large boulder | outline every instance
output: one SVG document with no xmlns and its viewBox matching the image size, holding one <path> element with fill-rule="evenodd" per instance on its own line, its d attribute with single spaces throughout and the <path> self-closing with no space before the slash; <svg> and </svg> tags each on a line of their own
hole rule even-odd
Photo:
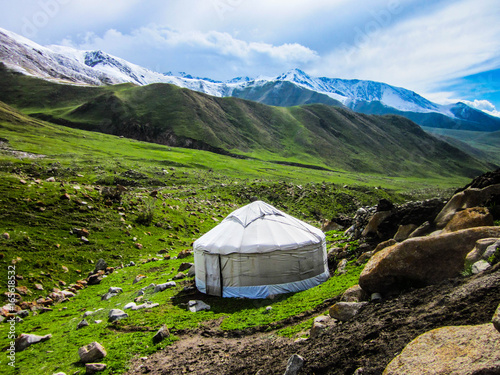
<svg viewBox="0 0 500 375">
<path fill-rule="evenodd" d="M 391 361 L 382 375 L 419 375 L 424 374 L 445 375 L 452 374 L 459 375 L 500 374 L 500 343 L 499 334 L 494 328 L 492 324 L 485 324 L 476 326 L 443 327 L 424 333 L 408 344 L 400 354 Z"/>
<path fill-rule="evenodd" d="M 474 188 L 468 188 L 454 195 L 437 216 L 435 220 L 435 224 L 437 228 L 444 228 L 457 212 L 469 208 L 481 206 L 494 197 L 500 196 L 500 184 L 495 184 L 480 189 Z"/>
<path fill-rule="evenodd" d="M 359 283 L 360 287 L 369 293 L 379 292 L 383 294 L 397 292 L 409 287 L 419 287 L 434 284 L 445 279 L 458 276 L 463 269 L 465 257 L 472 249 L 477 241 L 482 238 L 495 237 L 500 236 L 500 227 L 478 227 L 432 236 L 412 238 L 386 248 L 375 254 L 368 262 L 360 275 Z"/>
<path fill-rule="evenodd" d="M 493 216 L 490 213 L 487 208 L 483 207 L 475 207 L 463 210 L 456 213 L 447 224 L 444 229 L 445 232 L 451 232 L 464 229 L 476 227 L 487 226 L 493 226 L 494 224 Z"/>
</svg>

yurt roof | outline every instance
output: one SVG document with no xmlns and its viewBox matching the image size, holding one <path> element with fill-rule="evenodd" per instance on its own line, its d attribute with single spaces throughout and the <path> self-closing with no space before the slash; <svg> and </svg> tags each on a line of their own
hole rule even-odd
<svg viewBox="0 0 500 375">
<path fill-rule="evenodd" d="M 256 201 L 236 210 L 225 218 L 220 224 L 194 242 L 194 250 L 217 254 L 246 253 L 262 253 L 280 250 L 286 250 L 319 244 L 325 237 L 321 230 L 293 217 L 262 201 Z"/>
</svg>

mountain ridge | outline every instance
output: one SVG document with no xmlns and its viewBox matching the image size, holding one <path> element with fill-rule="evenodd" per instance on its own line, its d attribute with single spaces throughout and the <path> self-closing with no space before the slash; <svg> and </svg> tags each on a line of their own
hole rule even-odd
<svg viewBox="0 0 500 375">
<path fill-rule="evenodd" d="M 111 86 L 88 86 L 62 85 L 14 73 L 0 66 L 0 100 L 30 116 L 66 126 L 132 138 L 139 140 L 167 145 L 201 149 L 215 152 L 276 162 L 282 162 L 313 166 L 334 170 L 344 170 L 368 173 L 383 173 L 388 175 L 425 176 L 447 173 L 451 175 L 474 176 L 494 167 L 488 163 L 477 159 L 429 135 L 411 121 L 399 116 L 381 116 L 358 114 L 344 107 L 319 104 L 289 107 L 275 107 L 233 97 L 221 98 L 163 83 L 139 86 L 130 83 Z"/>
<path fill-rule="evenodd" d="M 12 69 L 27 74 L 74 84 L 105 85 L 129 82 L 139 85 L 145 85 L 155 83 L 168 83 L 218 97 L 232 96 L 277 106 L 290 106 L 315 103 L 321 103 L 338 106 L 343 105 L 356 111 L 369 114 L 388 114 L 395 113 L 411 119 L 423 126 L 432 126 L 438 118 L 436 127 L 469 130 L 494 131 L 500 130 L 500 119 L 470 107 L 463 103 L 445 106 L 434 103 L 412 91 L 380 82 L 321 77 L 313 77 L 298 69 L 293 69 L 276 77 L 258 78 L 240 77 L 225 81 L 219 81 L 208 78 L 198 78 L 186 73 L 175 75 L 171 72 L 157 73 L 101 51 L 80 51 L 71 47 L 59 46 L 42 47 L 31 41 L 6 30 L 0 29 L 0 60 Z M 370 107 L 372 103 L 381 103 L 375 110 Z"/>
</svg>

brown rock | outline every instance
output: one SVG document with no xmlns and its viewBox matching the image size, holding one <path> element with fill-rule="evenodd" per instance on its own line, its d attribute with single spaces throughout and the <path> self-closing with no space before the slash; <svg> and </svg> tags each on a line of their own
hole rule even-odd
<svg viewBox="0 0 500 375">
<path fill-rule="evenodd" d="M 35 283 L 34 285 L 36 290 L 43 291 L 41 290 L 45 290 L 44 289 L 42 284 Z"/>
<path fill-rule="evenodd" d="M 392 215 L 392 211 L 379 211 L 381 212 L 376 212 L 370 219 L 367 225 L 363 231 L 361 236 L 366 236 L 370 234 L 377 234 L 378 236 L 378 228 L 381 223 L 390 216 Z"/>
<path fill-rule="evenodd" d="M 456 212 L 467 208 L 471 208 L 480 206 L 493 196 L 500 195 L 500 183 L 495 185 L 491 185 L 481 189 L 469 188 L 458 193 L 453 196 L 437 216 L 435 222 L 437 228 L 444 228 L 453 217 Z"/>
<path fill-rule="evenodd" d="M 85 366 L 86 370 L 86 374 L 95 374 L 95 373 L 104 371 L 107 367 L 107 365 L 102 363 L 87 363 Z"/>
<path fill-rule="evenodd" d="M 90 363 L 95 362 L 103 358 L 107 355 L 106 351 L 102 345 L 97 342 L 93 342 L 85 346 L 79 348 L 78 351 L 79 356 L 82 363 Z"/>
<path fill-rule="evenodd" d="M 164 340 L 166 338 L 170 336 L 170 333 L 168 329 L 167 325 L 163 325 L 152 338 L 153 344 L 157 344 Z"/>
<path fill-rule="evenodd" d="M 15 341 L 15 351 L 18 352 L 25 350 L 25 349 L 34 344 L 42 342 L 49 340 L 52 336 L 51 334 L 45 335 L 46 336 L 41 336 L 30 334 L 21 334 Z"/>
<path fill-rule="evenodd" d="M 188 257 L 193 253 L 188 249 L 182 251 L 178 254 L 177 258 L 179 259 L 183 259 Z"/>
<path fill-rule="evenodd" d="M 367 304 L 367 302 L 339 302 L 329 308 L 329 314 L 331 318 L 336 319 L 342 321 L 346 321 L 354 317 L 361 309 L 361 308 Z"/>
<path fill-rule="evenodd" d="M 493 216 L 489 213 L 488 209 L 484 207 L 476 207 L 463 210 L 456 213 L 444 228 L 444 232 L 453 232 L 459 230 L 470 228 L 486 226 L 494 226 L 494 221 Z"/>
<path fill-rule="evenodd" d="M 377 292 L 382 294 L 400 291 L 405 288 L 413 286 L 417 287 L 433 284 L 451 277 L 458 276 L 463 269 L 465 257 L 473 247 L 477 240 L 484 238 L 500 236 L 500 227 L 479 227 L 433 236 L 412 238 L 387 248 L 375 254 L 368 262 L 360 275 L 359 284 L 361 288 L 369 293 Z"/>
<path fill-rule="evenodd" d="M 354 285 L 346 290 L 342 296 L 342 301 L 349 302 L 360 302 L 368 300 L 368 296 L 364 290 L 358 285 Z"/>
<path fill-rule="evenodd" d="M 466 259 L 466 263 L 472 264 L 476 262 L 481 259 L 486 250 L 489 246 L 494 244 L 498 241 L 500 240 L 499 238 L 484 238 L 477 241 L 472 251 L 467 254 Z"/>
<path fill-rule="evenodd" d="M 21 295 L 26 295 L 31 294 L 31 291 L 25 286 L 19 286 L 15 288 L 16 292 L 20 294 Z"/>
<path fill-rule="evenodd" d="M 394 239 L 390 239 L 386 241 L 384 241 L 378 244 L 374 250 L 374 253 L 376 253 L 382 250 L 387 247 L 391 246 L 397 243 L 398 242 Z"/>
<path fill-rule="evenodd" d="M 87 280 L 87 284 L 90 285 L 95 285 L 99 284 L 102 280 L 103 279 L 102 275 L 98 274 L 94 274 L 94 275 L 89 276 Z"/>
<path fill-rule="evenodd" d="M 382 375 L 419 375 L 424 374 L 445 375 L 452 374 L 456 375 L 491 374 L 500 374 L 500 342 L 498 333 L 491 324 L 475 326 L 444 327 L 432 330 L 419 336 L 407 345 L 401 353 L 391 361 L 384 371 Z"/>
<path fill-rule="evenodd" d="M 393 239 L 399 242 L 406 240 L 414 231 L 417 227 L 417 225 L 413 224 L 409 224 L 405 225 L 399 225 L 398 230 L 395 235 Z"/>
</svg>

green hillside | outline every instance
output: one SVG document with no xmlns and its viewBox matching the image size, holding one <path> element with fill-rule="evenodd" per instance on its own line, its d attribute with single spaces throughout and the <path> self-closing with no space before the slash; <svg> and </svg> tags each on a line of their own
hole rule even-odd
<svg viewBox="0 0 500 375">
<path fill-rule="evenodd" d="M 400 176 L 436 177 L 445 175 L 471 177 L 491 168 L 490 164 L 478 160 L 449 145 L 430 136 L 409 120 L 395 116 L 378 116 L 357 114 L 346 109 L 318 104 L 287 108 L 266 106 L 255 102 L 232 98 L 218 98 L 165 84 L 156 84 L 139 87 L 128 84 L 104 87 L 82 87 L 61 85 L 11 73 L 2 68 L 0 72 L 0 100 L 33 117 L 75 128 L 96 131 L 159 144 L 200 149 L 276 162 L 306 165 L 327 169 Z"/>
<path fill-rule="evenodd" d="M 108 367 L 104 374 L 120 374 L 126 371 L 132 359 L 151 355 L 178 340 L 181 333 L 217 326 L 221 331 L 238 334 L 247 329 L 265 330 L 272 326 L 276 335 L 293 336 L 310 327 L 313 316 L 326 308 L 325 302 L 355 284 L 363 266 L 350 262 L 347 274 L 333 277 L 321 286 L 303 292 L 261 301 L 202 297 L 211 307 L 210 311 L 194 314 L 186 309 L 188 300 L 201 297 L 185 290 L 193 285 L 193 278 L 184 276 L 173 289 L 160 293 L 146 292 L 144 299 L 161 305 L 129 313 L 128 320 L 115 323 L 106 322 L 110 308 L 121 308 L 137 296 L 137 291 L 153 282 L 157 284 L 168 281 L 177 275 L 182 262 L 193 262 L 193 255 L 183 259 L 175 259 L 182 250 L 191 249 L 193 241 L 215 226 L 230 212 L 256 197 L 318 227 L 326 220 L 341 214 L 351 215 L 362 205 L 375 205 L 382 197 L 397 203 L 440 195 L 449 196 L 450 191 L 469 181 L 462 177 L 407 178 L 342 171 L 331 171 L 278 164 L 271 161 L 238 158 L 200 150 L 172 147 L 54 124 L 30 117 L 0 101 L 0 278 L 7 280 L 7 270 L 15 269 L 18 290 L 23 292 L 23 302 L 47 297 L 55 288 L 63 289 L 88 276 L 100 258 L 116 269 L 98 285 L 82 289 L 69 301 L 49 306 L 47 312 L 38 311 L 16 323 L 16 333 L 52 334 L 52 339 L 15 354 L 17 371 L 1 361 L 5 374 L 50 375 L 60 371 L 70 374 L 86 371 L 78 356 L 78 348 L 93 341 L 102 343 L 109 353 L 104 360 Z M 159 344 L 152 344 L 152 336 L 164 323 L 168 326 L 171 336 Z M 295 107 L 287 116 L 315 117 L 323 107 L 311 106 L 305 112 Z M 8 346 L 10 324 L 0 324 L 0 347 Z M 108 301 L 100 298 L 111 286 L 124 288 L 122 293 Z M 91 325 L 80 329 L 76 328 L 85 311 L 96 311 L 88 320 Z M 355 259 L 357 242 L 341 242 Z M 334 239 L 344 238 L 337 233 L 328 233 L 329 247 Z M 147 277 L 136 285 L 132 282 L 139 274 Z M 6 304 L 6 283 L 0 290 Z M 133 261 L 137 266 L 121 268 Z"/>
</svg>

